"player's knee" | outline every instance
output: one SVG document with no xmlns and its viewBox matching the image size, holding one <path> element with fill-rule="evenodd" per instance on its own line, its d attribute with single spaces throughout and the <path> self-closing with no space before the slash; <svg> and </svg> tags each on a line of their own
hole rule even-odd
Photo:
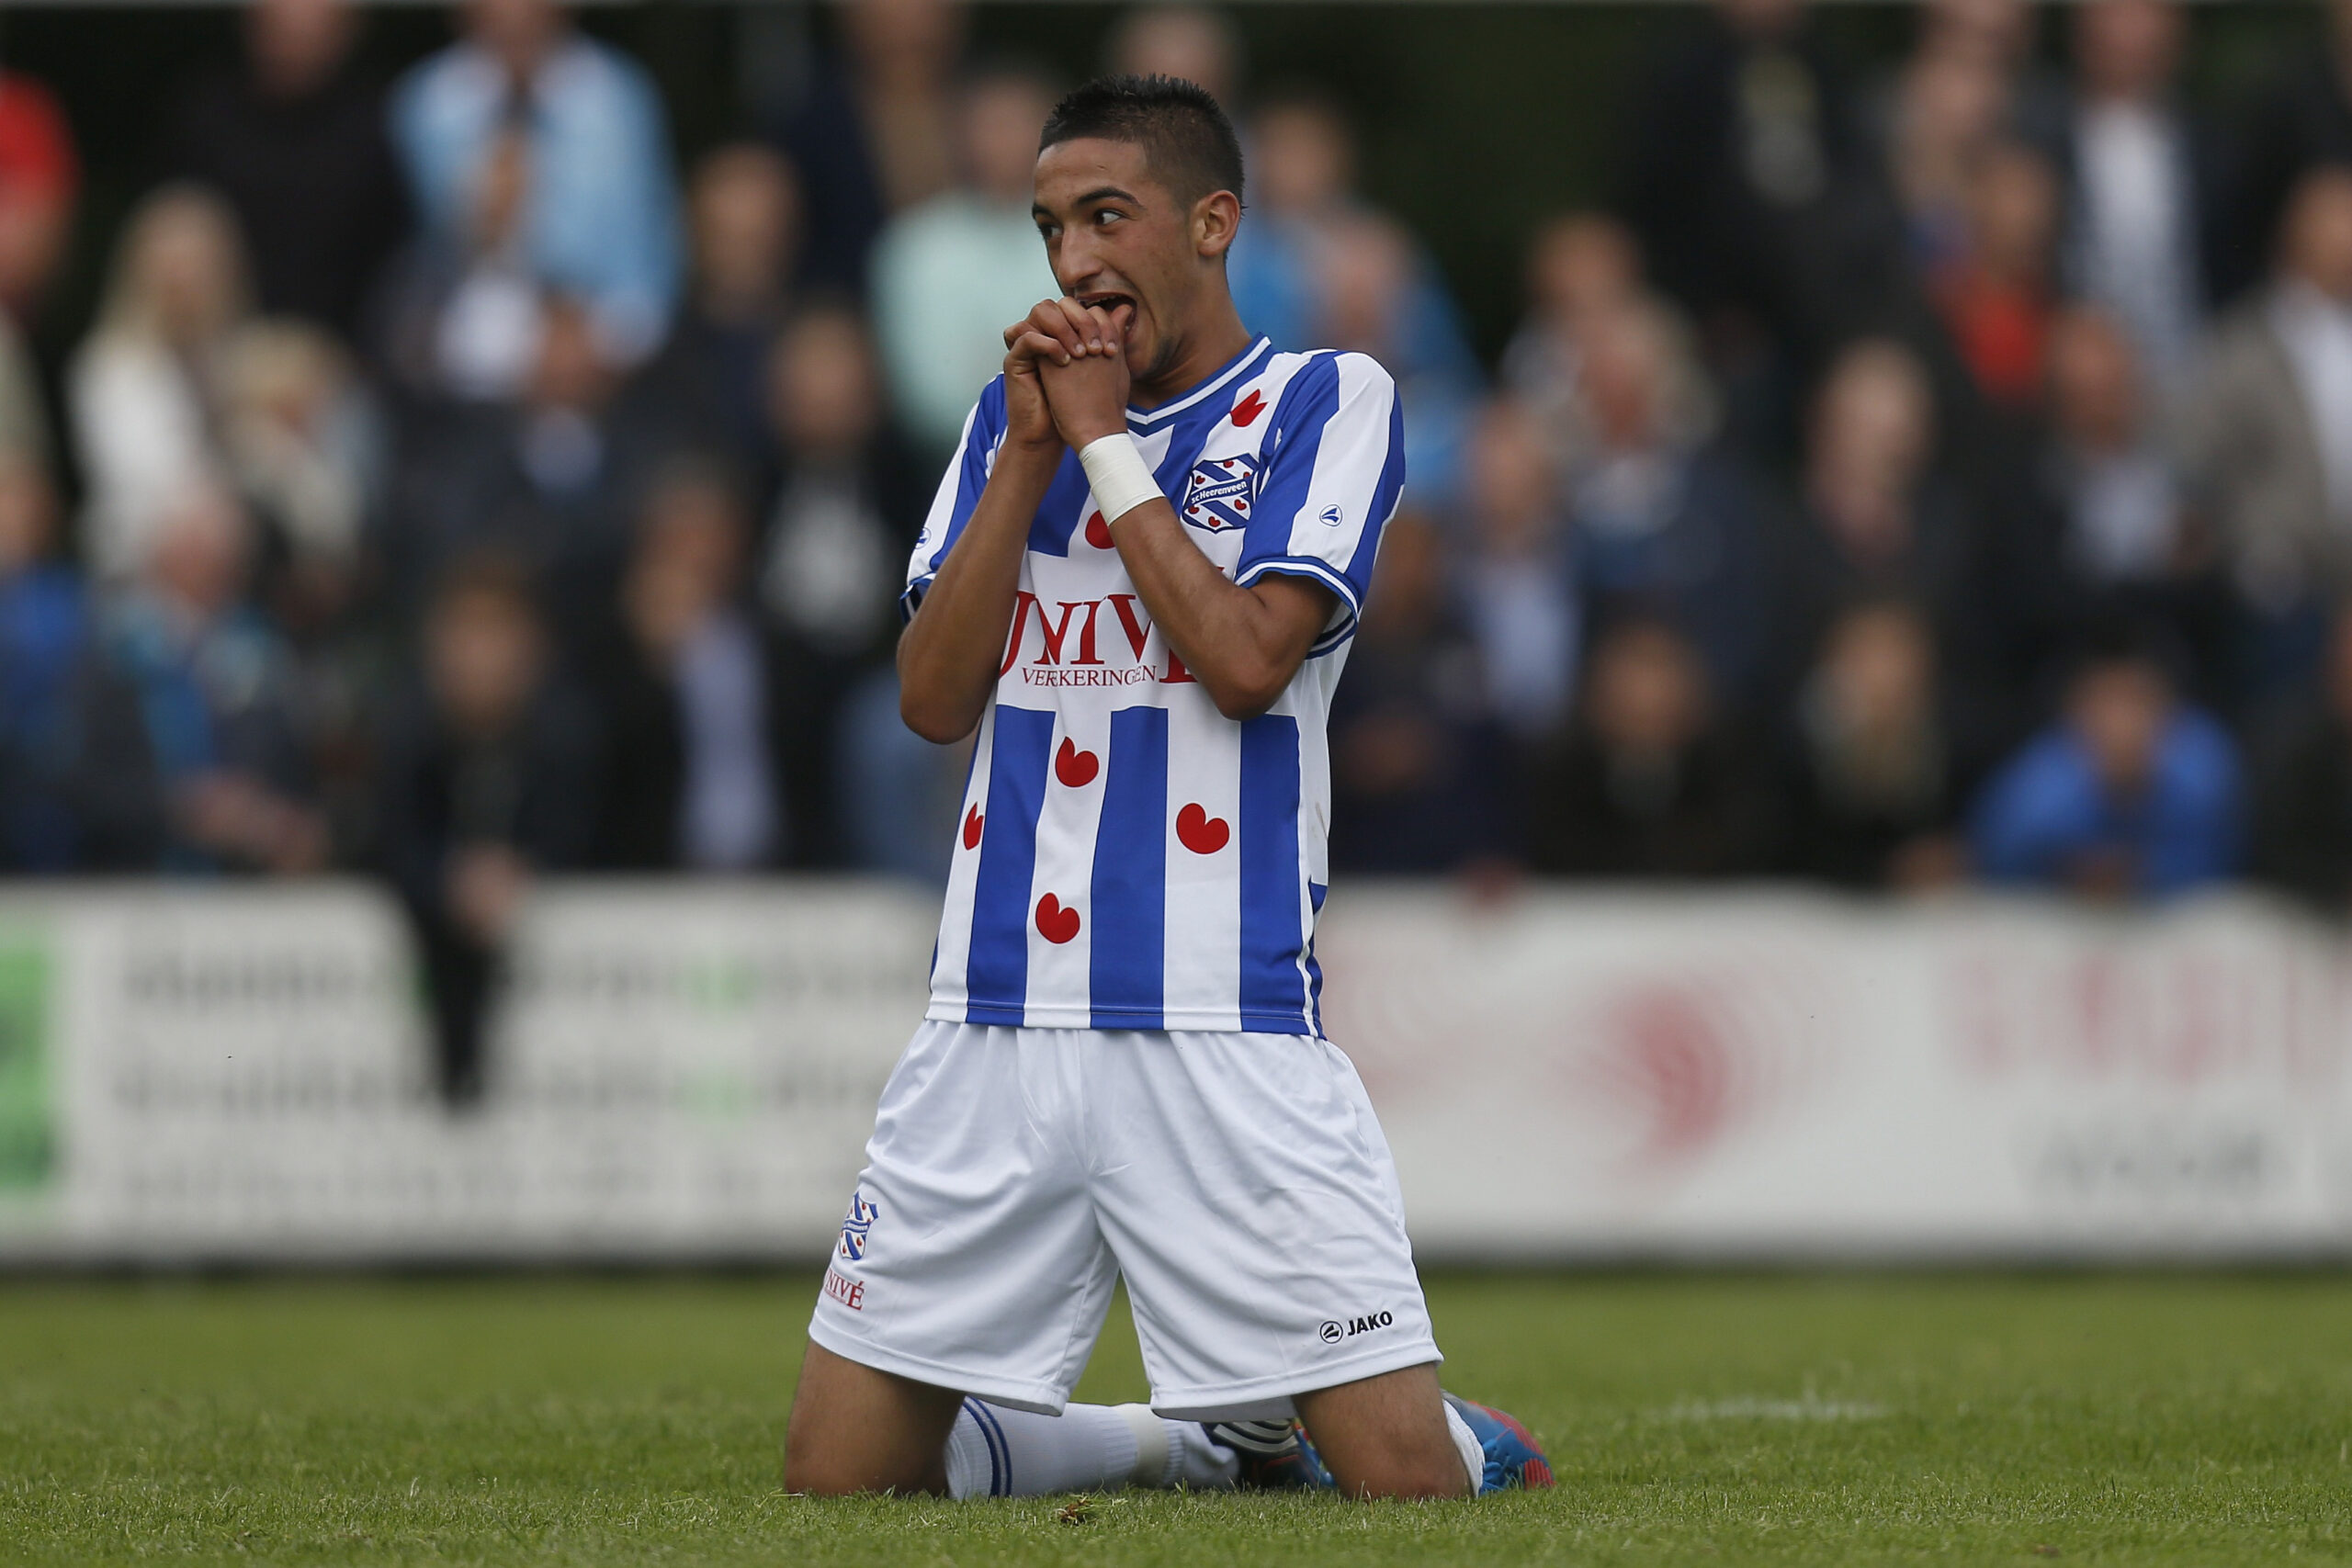
<svg viewBox="0 0 2352 1568">
<path fill-rule="evenodd" d="M 1448 1445 L 1443 1450 L 1413 1450 L 1402 1447 L 1358 1457 L 1342 1470 L 1335 1464 L 1335 1478 L 1343 1493 L 1364 1500 L 1461 1498 L 1471 1495 L 1472 1485 L 1458 1453 Z"/>
<path fill-rule="evenodd" d="M 853 1452 L 810 1439 L 798 1439 L 787 1430 L 783 1483 L 787 1494 L 812 1496 L 837 1496 L 889 1492 L 910 1494 L 931 1490 L 924 1475 L 903 1465 L 891 1464 L 872 1454 Z"/>
</svg>

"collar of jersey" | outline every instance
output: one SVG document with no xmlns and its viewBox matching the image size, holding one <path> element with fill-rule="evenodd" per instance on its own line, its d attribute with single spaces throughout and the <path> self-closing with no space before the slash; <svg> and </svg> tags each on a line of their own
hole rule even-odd
<svg viewBox="0 0 2352 1568">
<path fill-rule="evenodd" d="M 1125 411 L 1129 425 L 1148 428 L 1170 418 L 1198 404 L 1229 384 L 1271 349 L 1271 340 L 1261 334 L 1241 353 L 1204 381 L 1182 397 L 1148 411 L 1138 411 L 1131 406 Z"/>
</svg>

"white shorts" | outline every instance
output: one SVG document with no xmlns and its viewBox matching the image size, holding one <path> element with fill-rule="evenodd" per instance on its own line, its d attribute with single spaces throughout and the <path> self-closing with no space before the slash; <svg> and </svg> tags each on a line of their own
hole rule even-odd
<svg viewBox="0 0 2352 1568">
<path fill-rule="evenodd" d="M 862 1176 L 808 1332 L 826 1349 L 871 1367 L 1019 1408 L 1057 1415 L 1088 1361 L 1118 1276 L 1125 1277 L 1155 1410 L 1174 1419 L 1272 1418 L 1293 1414 L 1292 1395 L 1440 1359 L 1412 1260 L 1391 1155 L 1352 1064 L 1327 1041 L 1286 1034 L 1012 1029 L 933 1021 L 921 1026 L 884 1090 Z"/>
</svg>

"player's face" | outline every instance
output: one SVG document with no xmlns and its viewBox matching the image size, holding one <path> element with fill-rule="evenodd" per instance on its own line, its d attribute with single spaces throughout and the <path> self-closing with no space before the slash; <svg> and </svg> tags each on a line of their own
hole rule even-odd
<svg viewBox="0 0 2352 1568">
<path fill-rule="evenodd" d="M 1176 361 L 1187 329 L 1186 318 L 1211 268 L 1205 266 L 1192 212 L 1148 173 L 1145 151 L 1134 143 L 1082 138 L 1048 147 L 1037 159 L 1034 215 L 1057 281 L 1067 295 L 1089 306 L 1103 306 L 1125 328 L 1130 372 L 1138 382 L 1149 383 Z"/>
</svg>

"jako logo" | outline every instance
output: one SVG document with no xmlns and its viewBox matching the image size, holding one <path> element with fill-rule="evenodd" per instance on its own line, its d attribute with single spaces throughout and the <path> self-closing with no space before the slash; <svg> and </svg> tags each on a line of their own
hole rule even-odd
<svg viewBox="0 0 2352 1568">
<path fill-rule="evenodd" d="M 1375 1314 L 1352 1317 L 1343 1324 L 1336 1320 L 1326 1320 L 1318 1328 L 1318 1337 L 1327 1344 L 1336 1344 L 1346 1338 L 1393 1325 L 1393 1314 L 1386 1310 Z"/>
</svg>

